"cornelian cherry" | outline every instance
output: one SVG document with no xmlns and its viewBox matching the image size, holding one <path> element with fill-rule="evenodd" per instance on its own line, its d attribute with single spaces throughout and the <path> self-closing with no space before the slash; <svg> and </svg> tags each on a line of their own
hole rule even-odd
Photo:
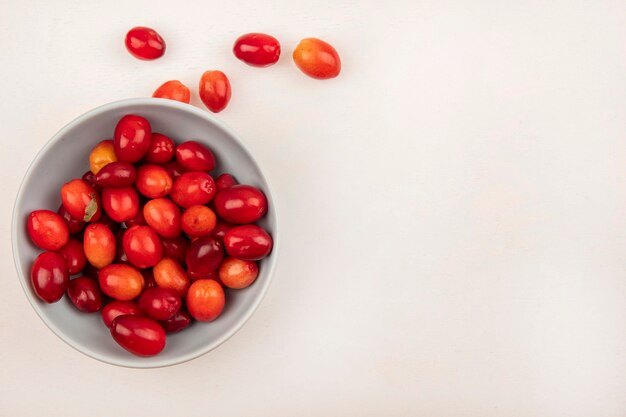
<svg viewBox="0 0 626 417">
<path fill-rule="evenodd" d="M 142 274 L 135 268 L 129 265 L 123 264 L 110 264 L 100 270 L 98 276 L 100 286 L 103 292 L 114 299 L 125 301 L 131 300 L 138 296 L 142 291 L 144 287 L 144 280 Z"/>
<path fill-rule="evenodd" d="M 52 252 L 43 252 L 34 260 L 31 270 L 31 284 L 36 295 L 41 299 L 47 303 L 53 303 L 62 298 L 67 288 L 69 281 L 69 276 L 66 262 L 62 255 Z"/>
<path fill-rule="evenodd" d="M 234 289 L 242 289 L 251 285 L 257 278 L 259 270 L 256 262 L 238 259 L 230 257 L 221 262 L 219 273 L 219 277 L 224 286 Z"/>
<path fill-rule="evenodd" d="M 267 201 L 265 195 L 257 188 L 247 185 L 236 185 L 220 191 L 216 195 L 214 201 L 214 205 L 218 215 L 227 221 L 238 224 L 253 223 L 262 217 L 267 211 Z"/>
<path fill-rule="evenodd" d="M 236 40 L 233 49 L 234 55 L 240 60 L 251 66 L 260 67 L 265 67 L 273 64 L 277 62 L 280 56 L 281 50 L 280 44 L 277 39 L 269 35 L 261 33 L 249 33 L 241 36 Z"/>
<path fill-rule="evenodd" d="M 233 186 L 238 184 L 237 180 L 230 174 L 226 173 L 219 175 L 215 180 L 216 186 L 217 191 L 220 191 L 224 189 L 229 188 Z"/>
<path fill-rule="evenodd" d="M 115 341 L 126 350 L 138 356 L 153 356 L 159 353 L 164 349 L 166 342 L 165 330 L 155 321 L 149 318 L 138 315 L 122 315 L 115 318 L 111 324 L 110 329 L 112 335 Z"/>
<path fill-rule="evenodd" d="M 100 198 L 96 190 L 85 181 L 81 179 L 75 179 L 65 184 L 61 188 L 61 197 L 63 206 L 72 217 L 87 222 L 95 222 L 100 218 L 101 212 L 101 205 Z"/>
<path fill-rule="evenodd" d="M 192 317 L 200 321 L 213 321 L 222 313 L 225 303 L 225 295 L 221 286 L 217 281 L 210 279 L 201 279 L 194 282 L 190 287 L 186 298 L 187 308 Z"/>
<path fill-rule="evenodd" d="M 159 235 L 166 238 L 174 238 L 180 235 L 182 230 L 181 223 L 181 214 L 180 210 L 171 200 L 164 198 L 157 198 L 151 200 L 146 203 L 143 209 L 144 218 L 149 226 Z"/>
<path fill-rule="evenodd" d="M 115 154 L 118 160 L 133 163 L 139 161 L 147 152 L 151 142 L 151 136 L 152 132 L 150 123 L 145 118 L 135 115 L 126 115 L 119 120 L 115 128 L 113 141 Z"/>
<path fill-rule="evenodd" d="M 137 193 L 131 185 L 127 187 L 117 188 L 107 188 L 102 191 L 102 203 L 105 211 L 115 222 L 122 222 L 136 218 L 139 208 L 139 201 Z"/>
<path fill-rule="evenodd" d="M 157 198 L 166 196 L 172 190 L 173 181 L 167 171 L 162 167 L 158 165 L 142 165 L 137 171 L 137 177 L 135 183 L 137 190 L 143 195 L 149 198 Z"/>
<path fill-rule="evenodd" d="M 130 186 L 134 183 L 136 176 L 136 172 L 134 166 L 127 162 L 122 162 L 116 161 L 107 164 L 101 168 L 95 176 L 95 181 L 98 186 L 105 188 L 117 188 Z"/>
<path fill-rule="evenodd" d="M 199 87 L 199 94 L 202 101 L 209 110 L 215 113 L 222 111 L 229 103 L 231 96 L 231 88 L 230 83 L 226 75 L 222 71 L 216 70 L 204 72 L 200 80 Z"/>
<path fill-rule="evenodd" d="M 101 314 L 104 323 L 108 329 L 115 318 L 121 315 L 141 315 L 142 313 L 137 303 L 132 301 L 125 301 L 113 300 L 103 307 Z"/>
<path fill-rule="evenodd" d="M 114 260 L 116 253 L 116 243 L 114 234 L 109 228 L 102 224 L 96 223 L 88 225 L 84 232 L 83 247 L 85 255 L 90 264 L 100 269 L 110 264 Z"/>
<path fill-rule="evenodd" d="M 71 280 L 68 285 L 67 294 L 72 304 L 79 310 L 86 313 L 92 313 L 98 311 L 102 306 L 103 300 L 102 293 L 97 283 L 94 279 L 83 276 Z"/>
<path fill-rule="evenodd" d="M 147 268 L 156 265 L 162 257 L 163 251 L 161 242 L 157 234 L 148 226 L 133 226 L 124 232 L 123 241 L 123 248 L 127 258 L 130 263 L 140 269 Z"/>
<path fill-rule="evenodd" d="M 245 225 L 231 228 L 225 235 L 223 240 L 225 249 L 229 255 L 239 259 L 253 261 L 259 260 L 265 257 L 271 252 L 273 244 L 271 236 L 262 228 L 256 225 Z"/>
<path fill-rule="evenodd" d="M 162 38 L 155 30 L 147 27 L 134 27 L 126 34 L 125 43 L 127 50 L 135 57 L 142 60 L 153 60 L 161 57 L 165 53 L 166 47 L 165 41 Z"/>
<path fill-rule="evenodd" d="M 194 205 L 204 205 L 212 200 L 216 192 L 215 182 L 212 177 L 208 174 L 204 172 L 188 172 L 175 179 L 173 185 L 170 196 L 175 203 L 184 208 L 190 207 Z"/>
<path fill-rule="evenodd" d="M 188 208 L 183 212 L 182 219 L 182 229 L 191 238 L 204 236 L 209 234 L 213 230 L 216 225 L 217 219 L 213 211 L 208 207 L 201 205 L 195 205 Z"/>
<path fill-rule="evenodd" d="M 185 141 L 176 148 L 176 160 L 186 171 L 210 171 L 214 169 L 215 165 L 215 158 L 211 150 L 204 145 L 196 141 Z"/>
<path fill-rule="evenodd" d="M 190 100 L 190 92 L 189 88 L 177 80 L 171 80 L 167 81 L 157 88 L 153 94 L 153 98 L 160 98 L 174 100 L 189 104 Z"/>
<path fill-rule="evenodd" d="M 28 215 L 27 228 L 30 239 L 35 245 L 44 250 L 55 251 L 60 249 L 69 241 L 69 231 L 66 223 L 60 215 L 50 210 L 35 210 Z"/>
<path fill-rule="evenodd" d="M 84 252 L 83 243 L 76 239 L 71 239 L 57 252 L 65 258 L 68 269 L 69 275 L 74 275 L 80 273 L 85 267 L 87 263 L 87 259 Z"/>
<path fill-rule="evenodd" d="M 175 151 L 175 145 L 172 139 L 165 135 L 158 133 L 152 133 L 151 141 L 147 151 L 144 157 L 144 161 L 151 164 L 161 165 L 167 163 L 174 157 Z"/>
<path fill-rule="evenodd" d="M 293 53 L 293 59 L 298 68 L 304 73 L 312 78 L 321 79 L 327 79 L 337 77 L 341 70 L 341 62 L 338 54 L 333 46 L 319 39 L 313 38 L 305 38 L 298 44 Z"/>
</svg>

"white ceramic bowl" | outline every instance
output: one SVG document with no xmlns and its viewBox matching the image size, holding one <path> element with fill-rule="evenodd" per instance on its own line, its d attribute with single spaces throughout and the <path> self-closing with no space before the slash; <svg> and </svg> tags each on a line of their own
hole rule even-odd
<svg viewBox="0 0 626 417">
<path fill-rule="evenodd" d="M 39 316 L 52 331 L 70 346 L 91 357 L 110 364 L 140 368 L 161 367 L 180 363 L 197 357 L 217 347 L 240 329 L 257 308 L 268 288 L 276 261 L 279 245 L 276 208 L 267 179 L 256 162 L 237 135 L 211 114 L 189 105 L 170 100 L 148 98 L 125 100 L 103 105 L 82 115 L 60 130 L 37 155 L 26 173 L 17 196 L 13 214 L 12 235 L 13 252 L 19 278 L 28 299 Z M 25 224 L 28 214 L 35 209 L 49 209 L 56 211 L 61 204 L 59 192 L 61 185 L 73 178 L 80 178 L 88 168 L 88 155 L 93 146 L 101 140 L 111 138 L 117 121 L 125 114 L 135 114 L 148 118 L 154 131 L 170 136 L 179 143 L 185 140 L 197 140 L 209 146 L 216 155 L 217 167 L 214 173 L 231 172 L 240 182 L 258 187 L 265 192 L 270 210 L 259 224 L 268 230 L 274 240 L 273 252 L 260 263 L 260 273 L 255 283 L 244 290 L 226 290 L 227 300 L 225 310 L 219 318 L 210 323 L 196 323 L 181 333 L 168 335 L 166 347 L 159 355 L 147 358 L 134 356 L 117 345 L 104 325 L 99 313 L 87 314 L 78 312 L 65 297 L 55 304 L 46 304 L 35 296 L 30 283 L 30 269 L 32 262 L 41 251 L 29 241 Z"/>
</svg>

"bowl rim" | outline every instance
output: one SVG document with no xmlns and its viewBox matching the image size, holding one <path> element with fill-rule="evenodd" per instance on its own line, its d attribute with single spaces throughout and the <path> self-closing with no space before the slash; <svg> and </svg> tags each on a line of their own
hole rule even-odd
<svg viewBox="0 0 626 417">
<path fill-rule="evenodd" d="M 279 211 L 272 195 L 273 187 L 265 169 L 252 154 L 239 135 L 226 124 L 214 115 L 189 104 L 167 99 L 155 98 L 132 98 L 112 102 L 98 106 L 80 115 L 68 123 L 55 133 L 37 153 L 26 169 L 14 201 L 11 223 L 11 235 L 13 258 L 18 275 L 18 279 L 29 302 L 39 317 L 50 330 L 65 343 L 80 353 L 104 363 L 122 367 L 140 369 L 160 368 L 180 364 L 197 358 L 213 350 L 225 342 L 241 329 L 259 307 L 271 284 L 280 249 L 280 236 L 278 222 Z M 17 243 L 19 216 L 19 203 L 23 198 L 25 182 L 33 175 L 33 169 L 46 154 L 51 147 L 55 144 L 71 129 L 88 119 L 106 111 L 137 105 L 169 107 L 193 114 L 208 121 L 227 134 L 240 146 L 243 151 L 257 166 L 263 181 L 267 184 L 267 188 L 264 192 L 275 217 L 275 230 L 272 231 L 273 243 L 272 255 L 266 267 L 267 275 L 257 295 L 244 313 L 229 330 L 219 337 L 187 354 L 166 360 L 154 361 L 150 363 L 142 363 L 140 357 L 130 356 L 128 360 L 115 360 L 84 347 L 75 345 L 72 339 L 67 336 L 48 319 L 38 302 L 27 287 L 30 278 L 23 276 Z"/>
</svg>

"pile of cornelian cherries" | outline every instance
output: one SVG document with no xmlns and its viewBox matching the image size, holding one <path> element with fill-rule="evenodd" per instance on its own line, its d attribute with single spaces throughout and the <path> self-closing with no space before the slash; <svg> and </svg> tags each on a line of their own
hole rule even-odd
<svg viewBox="0 0 626 417">
<path fill-rule="evenodd" d="M 223 287 L 237 290 L 253 285 L 259 273 L 257 262 L 272 252 L 272 237 L 261 227 L 255 224 L 268 210 L 267 199 L 261 190 L 250 185 L 238 184 L 233 176 L 226 173 L 214 178 L 209 174 L 216 166 L 215 156 L 207 146 L 195 141 L 186 141 L 177 145 L 170 137 L 152 131 L 149 121 L 137 115 L 126 115 L 116 124 L 113 140 L 103 140 L 89 154 L 89 169 L 82 177 L 67 182 L 60 189 L 62 204 L 58 211 L 38 210 L 31 212 L 27 219 L 27 232 L 33 244 L 45 251 L 34 260 L 31 271 L 32 288 L 39 299 L 53 304 L 66 296 L 77 310 L 88 313 L 100 312 L 115 341 L 131 353 L 141 356 L 154 356 L 164 350 L 167 333 L 182 331 L 195 321 L 214 321 L 223 311 L 226 299 Z"/>
</svg>

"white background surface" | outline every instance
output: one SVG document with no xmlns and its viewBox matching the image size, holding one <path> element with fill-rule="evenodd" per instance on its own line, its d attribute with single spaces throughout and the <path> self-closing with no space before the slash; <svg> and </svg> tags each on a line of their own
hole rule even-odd
<svg viewBox="0 0 626 417">
<path fill-rule="evenodd" d="M 346 2 L 236 1 L 39 2 L 0 0 L 1 173 L 0 415 L 5 416 L 341 416 L 625 416 L 626 409 L 626 3 L 618 1 L 354 1 Z M 241 331 L 217 350 L 192 362 L 165 369 L 142 371 L 112 367 L 85 357 L 64 344 L 45 327 L 29 305 L 17 280 L 10 247 L 10 214 L 19 183 L 36 152 L 63 125 L 92 107 L 122 98 L 148 96 L 162 81 L 179 78 L 195 90 L 201 72 L 215 68 L 223 69 L 231 78 L 234 99 L 220 117 L 241 134 L 268 172 L 282 213 L 283 248 L 273 285 L 257 313 Z M 339 49 L 344 69 L 339 79 L 324 82 L 308 79 L 294 67 L 289 54 L 301 37 L 325 38 Z M 238 62 L 229 51 L 236 36 L 249 31 L 265 31 L 281 39 L 284 53 L 278 65 L 267 69 L 253 69 Z M 136 61 L 123 49 L 123 36 L 131 26 L 153 25 L 169 44 L 166 56 L 155 62 Z"/>
</svg>

